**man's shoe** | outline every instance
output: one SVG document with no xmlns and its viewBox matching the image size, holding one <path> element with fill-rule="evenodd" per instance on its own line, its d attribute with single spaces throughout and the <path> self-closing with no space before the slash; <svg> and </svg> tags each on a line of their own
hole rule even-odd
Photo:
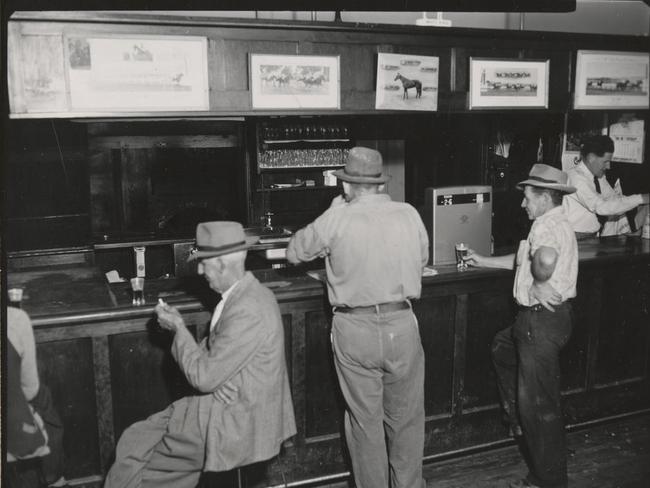
<svg viewBox="0 0 650 488">
<path fill-rule="evenodd" d="M 526 479 L 521 479 L 516 481 L 509 484 L 509 488 L 541 488 L 537 485 L 532 484 Z"/>
</svg>

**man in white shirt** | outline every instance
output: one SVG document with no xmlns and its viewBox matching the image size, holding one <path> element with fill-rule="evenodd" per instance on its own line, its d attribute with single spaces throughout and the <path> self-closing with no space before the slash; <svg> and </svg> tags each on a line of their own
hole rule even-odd
<svg viewBox="0 0 650 488">
<path fill-rule="evenodd" d="M 626 213 L 640 205 L 649 204 L 649 194 L 637 194 L 626 196 L 611 187 L 604 174 L 609 168 L 614 149 L 614 143 L 610 137 L 603 135 L 597 135 L 586 140 L 581 147 L 581 154 L 582 160 L 574 167 L 567 171 L 569 184 L 576 188 L 576 192 L 565 197 L 563 204 L 570 223 L 575 232 L 578 239 L 582 239 L 594 236 L 598 233 L 603 236 L 629 232 L 633 223 L 628 224 Z"/>
</svg>

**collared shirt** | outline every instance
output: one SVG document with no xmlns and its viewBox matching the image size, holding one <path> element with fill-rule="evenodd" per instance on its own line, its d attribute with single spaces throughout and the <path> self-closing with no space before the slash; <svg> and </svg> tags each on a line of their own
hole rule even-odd
<svg viewBox="0 0 650 488">
<path fill-rule="evenodd" d="M 420 297 L 422 271 L 428 260 L 428 235 L 419 214 L 410 204 L 392 201 L 388 194 L 371 194 L 356 198 L 351 202 L 331 207 L 313 222 L 297 232 L 288 244 L 287 255 L 291 260 L 309 261 L 324 255 L 326 260 L 328 295 L 331 305 L 352 307 L 372 305 Z"/>
<path fill-rule="evenodd" d="M 215 308 L 210 324 L 210 332 L 211 332 L 219 319 L 223 311 L 224 306 L 227 299 L 232 293 L 232 292 L 239 283 L 242 280 L 240 279 L 229 287 L 221 296 L 221 299 Z"/>
<path fill-rule="evenodd" d="M 21 387 L 27 401 L 32 400 L 38 392 L 39 388 L 39 381 L 36 358 L 35 342 L 32 325 L 28 315 L 23 310 L 13 307 L 7 307 L 7 337 L 21 359 L 21 369 L 20 373 Z"/>
<path fill-rule="evenodd" d="M 594 181 L 594 176 L 584 163 L 581 162 L 567 171 L 569 185 L 575 187 L 577 191 L 564 197 L 563 202 L 569 222 L 575 232 L 591 233 L 596 232 L 600 229 L 600 224 L 596 215 L 609 216 L 615 216 L 623 214 L 628 211 L 643 203 L 642 196 L 638 194 L 627 196 L 617 194 L 608 182 L 605 176 L 598 179 L 600 185 L 601 193 L 597 193 Z"/>
<path fill-rule="evenodd" d="M 529 297 L 529 291 L 534 281 L 531 268 L 531 262 L 533 254 L 542 246 L 546 246 L 554 249 L 558 255 L 555 269 L 548 282 L 562 297 L 563 302 L 576 296 L 576 285 L 578 269 L 578 248 L 575 234 L 569 223 L 563 207 L 558 205 L 533 221 L 527 240 L 521 241 L 517 255 L 517 267 L 513 290 L 514 297 L 519 304 L 525 306 L 531 306 L 540 302 Z"/>
</svg>

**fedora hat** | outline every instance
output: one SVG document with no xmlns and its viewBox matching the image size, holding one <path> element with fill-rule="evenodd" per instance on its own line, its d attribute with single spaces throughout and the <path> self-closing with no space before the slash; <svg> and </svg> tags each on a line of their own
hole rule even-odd
<svg viewBox="0 0 650 488">
<path fill-rule="evenodd" d="M 382 175 L 382 169 L 383 163 L 381 154 L 377 151 L 366 147 L 353 147 L 348 154 L 345 167 L 334 172 L 333 175 L 342 180 L 351 183 L 361 183 L 382 184 L 389 180 L 391 176 Z"/>
<path fill-rule="evenodd" d="M 529 173 L 528 179 L 517 183 L 516 187 L 521 190 L 527 185 L 543 188 L 554 189 L 568 194 L 576 192 L 576 188 L 568 185 L 568 174 L 556 168 L 545 164 L 534 164 Z"/>
<path fill-rule="evenodd" d="M 243 228 L 240 223 L 231 221 L 214 221 L 212 222 L 205 222 L 197 224 L 196 235 L 196 245 L 188 257 L 188 261 L 219 256 L 247 249 L 259 239 L 255 236 L 246 236 Z"/>
</svg>

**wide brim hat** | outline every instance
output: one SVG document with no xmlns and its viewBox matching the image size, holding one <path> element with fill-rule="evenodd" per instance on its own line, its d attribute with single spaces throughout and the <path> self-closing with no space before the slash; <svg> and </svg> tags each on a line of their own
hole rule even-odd
<svg viewBox="0 0 650 488">
<path fill-rule="evenodd" d="M 576 188 L 568 185 L 568 175 L 563 171 L 551 166 L 544 164 L 534 164 L 529 173 L 528 179 L 522 181 L 517 183 L 516 187 L 521 190 L 527 185 L 537 187 L 557 190 L 568 194 L 576 192 Z"/>
<path fill-rule="evenodd" d="M 334 172 L 333 175 L 343 181 L 351 183 L 360 183 L 381 184 L 387 182 L 390 178 L 390 176 L 382 174 L 383 166 L 382 155 L 377 151 L 369 148 L 361 147 L 353 147 L 348 153 L 345 167 Z"/>
<path fill-rule="evenodd" d="M 199 223 L 196 230 L 196 243 L 188 258 L 188 261 L 215 257 L 248 249 L 250 247 L 260 239 L 256 236 L 247 236 L 241 224 L 237 222 L 229 221 L 216 221 Z"/>
</svg>

